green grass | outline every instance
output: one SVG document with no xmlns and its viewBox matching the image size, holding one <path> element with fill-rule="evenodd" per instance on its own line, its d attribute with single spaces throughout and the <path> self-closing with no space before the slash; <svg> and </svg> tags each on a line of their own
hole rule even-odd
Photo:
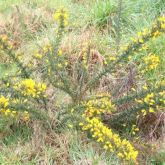
<svg viewBox="0 0 165 165">
<path fill-rule="evenodd" d="M 0 3 L 0 12 L 2 12 L 7 13 L 11 11 L 12 7 L 15 7 L 13 6 L 21 4 L 22 0 L 1 0 Z"/>
<path fill-rule="evenodd" d="M 73 135 L 73 137 L 70 143 L 70 147 L 69 151 L 71 158 L 73 161 L 73 165 L 82 164 L 88 164 L 97 165 L 101 164 L 112 165 L 119 165 L 120 163 L 120 162 L 115 156 L 115 155 L 107 153 L 106 152 L 102 150 L 100 152 L 99 150 L 99 146 L 95 144 L 92 142 L 88 141 L 85 143 L 83 143 L 80 139 L 81 137 L 79 132 L 75 132 L 71 130 L 71 132 Z M 86 138 L 85 140 L 87 140 Z M 99 153 L 97 152 L 99 151 Z"/>
<path fill-rule="evenodd" d="M 110 0 L 103 1 L 97 0 L 94 5 L 93 9 L 92 10 L 92 14 L 93 18 L 92 20 L 94 25 L 101 27 L 103 27 L 109 24 L 111 20 L 111 17 L 113 17 L 113 15 L 117 13 L 117 8 L 114 2 Z"/>
</svg>

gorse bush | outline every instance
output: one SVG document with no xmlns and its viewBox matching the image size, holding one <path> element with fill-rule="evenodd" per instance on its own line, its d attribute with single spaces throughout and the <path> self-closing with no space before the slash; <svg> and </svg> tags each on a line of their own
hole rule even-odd
<svg viewBox="0 0 165 165">
<path fill-rule="evenodd" d="M 165 82 L 163 78 L 156 84 L 153 84 L 152 81 L 145 80 L 144 84 L 140 89 L 133 85 L 130 85 L 130 89 L 125 92 L 120 93 L 118 84 L 113 88 L 111 88 L 111 91 L 103 92 L 99 89 L 100 82 L 104 77 L 112 74 L 117 77 L 121 76 L 118 70 L 121 67 L 128 65 L 134 61 L 135 67 L 139 70 L 139 74 L 143 76 L 148 72 L 155 70 L 159 65 L 161 61 L 157 55 L 153 54 L 148 54 L 148 56 L 142 58 L 144 64 L 139 68 L 134 59 L 134 54 L 139 54 L 147 48 L 147 42 L 150 40 L 155 40 L 165 32 L 165 16 L 160 17 L 155 21 L 150 29 L 145 29 L 135 37 L 131 39 L 131 42 L 121 47 L 120 54 L 112 57 L 107 57 L 100 62 L 99 56 L 95 53 L 92 52 L 92 45 L 91 41 L 84 44 L 84 47 L 77 59 L 73 61 L 67 53 L 62 51 L 61 42 L 64 34 L 67 33 L 67 29 L 69 18 L 67 10 L 62 8 L 56 11 L 53 17 L 58 26 L 56 32 L 56 38 L 54 42 L 49 41 L 49 43 L 38 50 L 36 52 L 33 56 L 34 57 L 26 66 L 21 60 L 20 55 L 15 52 L 11 43 L 9 42 L 7 37 L 3 35 L 0 38 L 0 47 L 4 54 L 8 55 L 11 60 L 15 63 L 17 67 L 16 72 L 11 75 L 5 75 L 1 80 L 0 114 L 2 118 L 7 117 L 22 121 L 26 123 L 30 120 L 30 116 L 34 113 L 40 114 L 42 109 L 47 110 L 49 105 L 49 99 L 46 93 L 48 87 L 53 87 L 63 91 L 69 95 L 72 101 L 69 105 L 65 105 L 61 107 L 58 117 L 61 125 L 69 125 L 69 127 L 80 127 L 84 131 L 88 132 L 89 137 L 95 139 L 106 150 L 116 154 L 119 158 L 125 162 L 130 162 L 137 163 L 138 151 L 131 141 L 120 136 L 123 129 L 128 128 L 134 136 L 140 129 L 137 124 L 139 119 L 144 118 L 149 114 L 151 115 L 160 111 L 163 111 L 165 103 Z M 40 77 L 38 81 L 34 77 Z"/>
</svg>

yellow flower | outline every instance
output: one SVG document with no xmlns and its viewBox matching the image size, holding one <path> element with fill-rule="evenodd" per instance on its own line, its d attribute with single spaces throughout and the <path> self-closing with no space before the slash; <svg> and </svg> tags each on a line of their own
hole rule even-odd
<svg viewBox="0 0 165 165">
<path fill-rule="evenodd" d="M 97 141 L 98 142 L 102 144 L 104 149 L 113 152 L 117 152 L 117 156 L 120 158 L 125 159 L 123 160 L 133 161 L 135 162 L 138 155 L 138 153 L 130 143 L 130 142 L 125 139 L 120 139 L 119 135 L 112 132 L 112 130 L 103 124 L 99 119 L 95 117 L 91 118 L 91 119 L 87 117 L 86 120 L 87 123 L 83 124 L 82 130 L 89 131 L 91 132 L 93 139 L 94 137 Z"/>
<path fill-rule="evenodd" d="M 155 112 L 153 108 L 151 107 L 150 106 L 149 111 L 150 113 L 154 113 Z"/>
<path fill-rule="evenodd" d="M 83 123 L 79 123 L 79 126 L 83 126 L 84 124 Z"/>
<path fill-rule="evenodd" d="M 8 87 L 11 85 L 8 83 L 5 85 Z"/>
<path fill-rule="evenodd" d="M 0 36 L 3 42 L 9 41 L 8 40 L 8 36 L 6 35 L 2 35 Z"/>
<path fill-rule="evenodd" d="M 59 56 L 63 55 L 62 54 L 62 50 L 59 50 L 58 53 Z"/>
<path fill-rule="evenodd" d="M 67 10 L 63 8 L 62 8 L 58 10 L 57 10 L 54 15 L 53 18 L 54 16 L 54 21 L 55 19 L 58 23 L 59 22 L 60 25 L 64 26 L 64 27 L 68 25 L 68 18 L 69 16 Z"/>
<path fill-rule="evenodd" d="M 119 152 L 117 155 L 118 157 L 123 158 L 125 156 L 123 154 Z"/>
<path fill-rule="evenodd" d="M 148 90 L 148 88 L 146 84 L 142 87 L 144 90 Z"/>
<path fill-rule="evenodd" d="M 68 124 L 69 129 L 70 128 L 73 128 L 73 125 L 72 124 Z"/>
<path fill-rule="evenodd" d="M 11 111 L 12 110 L 8 109 L 7 110 L 6 109 L 4 113 L 7 117 L 11 112 Z"/>
<path fill-rule="evenodd" d="M 151 94 L 146 94 L 148 95 L 144 98 L 144 102 L 148 104 L 153 105 L 155 101 L 153 100 L 154 96 L 154 93 L 149 93 Z"/>
<path fill-rule="evenodd" d="M 4 97 L 5 96 L 1 96 L 0 99 L 0 106 L 4 107 L 4 108 L 8 106 L 9 104 L 9 99 Z"/>
<path fill-rule="evenodd" d="M 17 116 L 17 112 L 16 111 L 12 111 L 11 114 L 12 117 L 16 117 Z"/>
<path fill-rule="evenodd" d="M 110 57 L 109 58 L 110 61 L 115 61 L 116 59 L 116 57 L 112 56 Z"/>
<path fill-rule="evenodd" d="M 58 63 L 57 66 L 58 68 L 62 68 L 62 64 L 60 63 Z"/>
<path fill-rule="evenodd" d="M 162 34 L 157 30 L 158 31 L 154 32 L 153 36 L 156 37 L 160 36 Z"/>
<path fill-rule="evenodd" d="M 147 65 L 145 66 L 147 70 L 151 70 L 156 69 L 159 64 L 160 64 L 160 60 L 158 56 L 154 54 L 152 56 L 152 54 L 144 58 L 144 63 Z"/>
<path fill-rule="evenodd" d="M 146 116 L 147 113 L 145 109 L 142 109 L 141 111 L 143 114 L 143 116 Z"/>
<path fill-rule="evenodd" d="M 35 56 L 33 57 L 41 59 L 43 55 L 38 53 L 37 53 L 33 55 Z"/>
<path fill-rule="evenodd" d="M 46 91 L 46 84 L 42 83 L 36 83 L 34 80 L 30 79 L 24 79 L 23 81 L 18 84 L 15 85 L 14 89 L 21 92 L 21 94 L 23 94 L 25 96 L 31 96 L 35 98 L 37 98 L 38 97 Z"/>
<path fill-rule="evenodd" d="M 96 99 L 90 100 L 89 101 L 84 103 L 84 106 L 86 106 L 86 109 L 84 113 L 85 114 L 89 117 L 98 116 L 106 112 L 107 113 L 111 114 L 112 111 L 115 111 L 115 107 L 112 103 L 110 97 L 110 95 L 106 96 L 107 95 L 99 96 L 100 95 L 96 96 L 100 99 Z"/>
</svg>

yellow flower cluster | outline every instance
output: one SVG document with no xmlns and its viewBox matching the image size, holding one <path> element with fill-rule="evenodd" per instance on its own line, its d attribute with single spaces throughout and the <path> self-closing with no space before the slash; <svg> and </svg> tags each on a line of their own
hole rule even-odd
<svg viewBox="0 0 165 165">
<path fill-rule="evenodd" d="M 46 45 L 45 45 L 42 50 L 44 54 L 52 51 L 53 47 L 50 43 Z"/>
<path fill-rule="evenodd" d="M 89 131 L 94 139 L 95 139 L 102 145 L 105 150 L 109 150 L 111 152 L 116 153 L 118 157 L 125 161 L 129 161 L 136 162 L 136 159 L 138 155 L 138 153 L 130 143 L 130 142 L 125 139 L 122 140 L 119 136 L 119 135 L 115 133 L 103 123 L 101 121 L 101 117 L 100 115 L 104 113 L 110 113 L 114 111 L 115 110 L 115 106 L 112 104 L 110 95 L 101 95 L 88 101 L 83 104 L 85 107 L 85 112 L 83 113 L 84 121 L 84 122 L 79 123 L 79 126 L 81 126 L 83 131 Z"/>
<path fill-rule="evenodd" d="M 126 46 L 121 47 L 121 53 L 125 58 L 125 56 L 130 58 L 128 59 L 131 59 L 131 56 L 127 56 L 125 55 L 132 53 L 130 52 L 137 53 L 135 52 L 140 51 L 146 49 L 145 43 L 150 39 L 154 39 L 158 37 L 164 32 L 165 32 L 165 16 L 161 16 L 163 17 L 158 18 L 153 24 L 151 29 L 146 28 L 142 31 L 137 33 L 137 36 L 136 37 L 132 37 L 130 43 L 125 45 Z"/>
<path fill-rule="evenodd" d="M 62 54 L 64 53 L 62 51 L 60 48 L 55 55 L 53 52 L 53 45 L 51 45 L 50 43 L 46 45 L 40 50 L 35 52 L 34 55 L 34 56 L 37 60 L 37 64 L 39 67 L 44 66 L 45 66 L 45 62 L 47 66 L 47 75 L 50 76 L 51 76 L 51 75 L 55 70 L 60 71 L 62 69 L 66 68 L 68 65 L 68 60 L 66 56 Z M 51 55 L 51 59 L 50 57 Z"/>
<path fill-rule="evenodd" d="M 158 56 L 154 54 L 150 54 L 150 55 L 144 58 L 145 67 L 145 71 L 148 71 L 156 69 L 159 64 L 160 64 L 160 60 Z"/>
<path fill-rule="evenodd" d="M 1 96 L 0 99 L 0 107 L 6 108 L 9 104 L 9 99 L 3 96 Z"/>
<path fill-rule="evenodd" d="M 147 39 L 147 36 L 151 36 L 151 32 L 150 29 L 145 28 L 143 31 L 139 32 L 138 32 L 136 37 L 132 37 L 131 39 L 131 43 L 124 45 L 126 46 L 121 47 L 122 54 L 123 53 L 125 53 L 129 51 L 129 50 L 133 50 L 134 52 L 135 48 L 133 48 L 137 46 L 135 45 L 142 44 L 140 45 L 144 44 L 145 40 L 146 37 Z"/>
<path fill-rule="evenodd" d="M 106 65 L 115 61 L 116 61 L 117 57 L 116 56 L 112 56 L 111 54 L 111 56 L 109 55 L 106 57 L 105 58 L 104 64 Z"/>
<path fill-rule="evenodd" d="M 44 55 L 45 57 L 48 52 L 52 52 L 53 47 L 50 43 L 48 44 L 47 44 L 44 46 L 43 47 L 40 51 L 35 51 L 34 53 L 34 57 L 38 59 L 40 59 L 44 57 Z"/>
<path fill-rule="evenodd" d="M 34 80 L 30 79 L 24 79 L 23 81 L 15 85 L 14 88 L 15 90 L 20 91 L 21 94 L 25 96 L 29 96 L 35 98 L 37 98 L 41 96 L 41 95 L 45 96 L 46 95 L 42 95 L 45 93 L 46 89 L 46 84 L 40 83 L 36 83 Z"/>
<path fill-rule="evenodd" d="M 111 112 L 115 110 L 115 106 L 112 103 L 110 99 L 110 95 L 109 97 L 103 97 L 99 99 L 97 99 L 89 100 L 89 101 L 84 103 L 84 104 L 86 108 L 85 112 L 84 112 L 83 116 L 92 117 L 100 115 L 104 113 L 108 113 L 111 114 Z"/>
<path fill-rule="evenodd" d="M 7 108 L 7 109 L 2 108 L 1 110 L 0 108 L 0 115 L 7 117 L 16 117 L 17 116 L 17 112 L 15 110 L 11 110 Z"/>
<path fill-rule="evenodd" d="M 161 109 L 161 108 L 164 104 L 165 106 L 165 91 L 161 91 L 163 92 L 153 93 L 154 92 L 150 93 L 149 93 L 144 97 L 140 99 L 135 99 L 135 101 L 139 104 L 148 106 L 147 107 L 145 110 L 144 108 L 142 109 L 141 110 L 142 115 L 145 116 L 146 116 L 149 111 L 149 113 L 153 113 L 157 110 Z M 162 102 L 161 103 L 162 105 L 161 107 L 161 105 L 157 105 L 156 101 Z M 137 117 L 141 116 L 140 115 L 139 113 Z"/>
<path fill-rule="evenodd" d="M 161 92 L 159 92 L 160 99 L 159 99 L 165 106 L 165 90 Z"/>
<path fill-rule="evenodd" d="M 57 53 L 57 57 L 56 55 L 54 58 L 57 63 L 56 64 L 56 68 L 59 70 L 66 67 L 68 64 L 68 60 L 67 60 L 65 55 L 64 57 L 62 50 L 59 49 Z"/>
<path fill-rule="evenodd" d="M 10 43 L 8 38 L 7 35 L 0 35 L 0 48 L 1 50 L 6 49 L 10 50 L 11 49 L 13 48 L 12 44 Z"/>
<path fill-rule="evenodd" d="M 16 110 L 12 110 L 8 107 L 9 103 L 9 98 L 7 98 L 3 96 L 1 96 L 0 99 L 0 116 L 1 116 L 9 118 L 19 119 L 25 122 L 28 122 L 30 118 L 30 116 L 28 112 L 27 111 L 21 112 L 17 112 Z"/>
<path fill-rule="evenodd" d="M 68 13 L 66 9 L 62 8 L 62 9 L 57 10 L 54 15 L 54 20 L 56 20 L 62 27 L 66 27 L 68 24 L 68 17 L 69 17 Z"/>
<path fill-rule="evenodd" d="M 7 35 L 0 35 L 0 37 L 1 41 L 6 42 L 8 41 L 8 39 Z"/>
<path fill-rule="evenodd" d="M 19 112 L 19 114 L 17 111 L 9 109 L 0 109 L 0 115 L 4 117 L 18 119 L 24 122 L 28 122 L 30 120 L 30 116 L 28 112 L 27 111 L 21 112 L 23 113 Z"/>
<path fill-rule="evenodd" d="M 134 136 L 139 130 L 139 129 L 136 125 L 132 125 L 131 132 Z"/>
<path fill-rule="evenodd" d="M 80 123 L 80 126 L 82 126 L 82 130 L 89 131 L 92 135 L 93 138 L 97 139 L 97 142 L 101 143 L 104 149 L 109 151 L 112 152 L 116 153 L 118 157 L 126 161 L 129 161 L 136 162 L 137 157 L 138 155 L 138 151 L 136 151 L 132 145 L 131 146 L 130 142 L 125 139 L 122 140 L 119 136 L 119 135 L 115 133 L 109 128 L 102 123 L 98 118 L 95 117 L 91 119 L 90 118 L 86 118 L 86 124 Z"/>
<path fill-rule="evenodd" d="M 160 24 L 162 30 L 165 30 L 165 16 L 161 16 L 163 17 L 159 17 L 158 20 Z"/>
<path fill-rule="evenodd" d="M 27 69 L 20 60 L 22 57 L 22 55 L 21 54 L 17 54 L 14 52 L 14 48 L 13 43 L 9 41 L 8 37 L 5 35 L 0 35 L 0 51 L 2 51 L 8 55 L 18 67 L 18 68 L 22 69 L 18 72 L 21 73 L 21 72 L 23 73 L 25 77 L 29 77 L 29 74 L 27 70 L 25 69 Z"/>
<path fill-rule="evenodd" d="M 37 53 L 34 54 L 34 57 L 38 59 L 40 59 L 44 56 L 42 54 L 37 52 Z"/>
<path fill-rule="evenodd" d="M 149 95 L 148 93 L 144 99 L 144 103 L 151 105 L 154 105 L 155 101 L 154 100 L 154 93 L 150 93 Z"/>
</svg>

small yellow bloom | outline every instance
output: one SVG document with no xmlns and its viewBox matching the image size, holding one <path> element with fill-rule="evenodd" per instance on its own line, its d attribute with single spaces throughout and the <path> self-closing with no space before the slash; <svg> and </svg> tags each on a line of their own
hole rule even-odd
<svg viewBox="0 0 165 165">
<path fill-rule="evenodd" d="M 143 116 L 146 116 L 147 113 L 145 109 L 142 109 L 141 111 L 143 114 Z"/>
<path fill-rule="evenodd" d="M 4 97 L 5 96 L 1 96 L 0 99 L 0 105 L 5 108 L 9 105 L 9 99 Z"/>
<path fill-rule="evenodd" d="M 59 64 L 58 62 L 57 67 L 61 69 L 62 68 L 62 64 L 60 62 Z"/>
<path fill-rule="evenodd" d="M 43 56 L 43 55 L 38 53 L 33 55 L 35 56 L 33 57 L 41 59 Z"/>
<path fill-rule="evenodd" d="M 58 53 L 59 56 L 63 55 L 62 54 L 62 50 L 59 50 Z"/>
<path fill-rule="evenodd" d="M 79 126 L 83 126 L 84 124 L 83 123 L 79 123 Z"/>
<path fill-rule="evenodd" d="M 150 113 L 154 113 L 155 112 L 153 108 L 151 107 L 150 106 L 149 111 Z"/>
<path fill-rule="evenodd" d="M 73 125 L 72 124 L 68 124 L 69 129 L 70 128 L 73 128 Z"/>
<path fill-rule="evenodd" d="M 53 18 L 54 16 L 54 20 L 56 20 L 60 25 L 64 26 L 64 27 L 68 25 L 68 18 L 69 16 L 67 10 L 63 8 L 62 8 L 58 10 L 57 10 L 54 15 Z"/>
</svg>

